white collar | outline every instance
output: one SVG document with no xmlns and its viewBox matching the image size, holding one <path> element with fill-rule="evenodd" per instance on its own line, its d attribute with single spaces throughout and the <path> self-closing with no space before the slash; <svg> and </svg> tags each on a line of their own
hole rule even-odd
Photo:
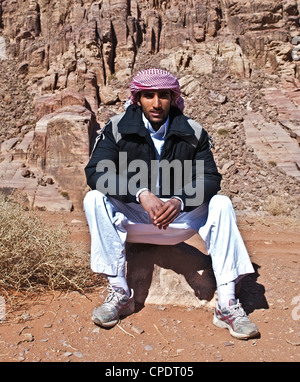
<svg viewBox="0 0 300 382">
<path fill-rule="evenodd" d="M 169 124 L 169 115 L 165 123 L 162 125 L 160 127 L 157 131 L 154 130 L 151 124 L 147 118 L 145 116 L 143 112 L 142 116 L 145 126 L 149 131 L 151 136 L 162 136 L 162 138 L 165 138 L 166 135 L 168 130 Z"/>
</svg>

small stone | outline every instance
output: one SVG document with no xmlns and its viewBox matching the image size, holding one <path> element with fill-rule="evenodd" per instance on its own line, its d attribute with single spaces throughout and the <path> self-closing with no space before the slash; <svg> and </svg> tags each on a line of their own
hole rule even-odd
<svg viewBox="0 0 300 382">
<path fill-rule="evenodd" d="M 22 315 L 22 319 L 25 321 L 29 321 L 30 319 L 30 314 L 29 313 L 25 313 Z"/>
<path fill-rule="evenodd" d="M 239 192 L 239 187 L 236 185 L 231 185 L 229 188 L 229 190 L 231 193 L 238 194 Z"/>
<path fill-rule="evenodd" d="M 135 333 L 140 334 L 144 333 L 144 330 L 141 328 L 137 326 L 132 326 L 131 328 Z"/>
<path fill-rule="evenodd" d="M 213 103 L 222 104 L 226 103 L 227 99 L 227 96 L 225 95 L 223 95 L 217 92 L 211 91 L 209 95 L 209 100 L 213 102 Z"/>
<path fill-rule="evenodd" d="M 74 353 L 70 352 L 66 352 L 62 355 L 65 357 L 68 357 L 72 355 Z"/>
<path fill-rule="evenodd" d="M 22 177 L 29 178 L 31 173 L 30 172 L 28 169 L 26 169 L 22 171 L 21 174 Z"/>
<path fill-rule="evenodd" d="M 151 345 L 147 345 L 143 348 L 147 351 L 149 351 L 153 350 L 153 349 Z"/>
<path fill-rule="evenodd" d="M 225 341 L 224 344 L 225 348 L 227 346 L 234 346 L 234 342 L 230 341 Z"/>
<path fill-rule="evenodd" d="M 38 178 L 38 185 L 42 186 L 46 186 L 46 184 L 47 184 L 43 178 Z"/>
</svg>

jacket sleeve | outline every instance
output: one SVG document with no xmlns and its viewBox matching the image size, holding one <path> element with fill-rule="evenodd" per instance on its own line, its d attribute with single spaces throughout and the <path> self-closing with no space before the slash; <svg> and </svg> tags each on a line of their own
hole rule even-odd
<svg viewBox="0 0 300 382">
<path fill-rule="evenodd" d="M 197 146 L 192 164 L 192 175 L 187 183 L 184 184 L 184 189 L 180 191 L 182 195 L 177 195 L 183 200 L 185 207 L 185 212 L 199 206 L 203 203 L 207 203 L 220 189 L 220 184 L 222 178 L 218 171 L 211 149 L 212 144 L 211 139 L 206 131 L 203 129 Z"/>
<path fill-rule="evenodd" d="M 97 189 L 99 191 L 108 196 L 110 196 L 124 202 L 135 202 L 136 200 L 134 195 L 132 196 L 127 193 L 127 177 L 123 177 L 119 172 L 119 147 L 115 140 L 112 130 L 112 124 L 110 121 L 100 133 L 100 134 L 96 139 L 89 161 L 85 168 L 85 172 L 88 186 L 93 190 Z"/>
</svg>

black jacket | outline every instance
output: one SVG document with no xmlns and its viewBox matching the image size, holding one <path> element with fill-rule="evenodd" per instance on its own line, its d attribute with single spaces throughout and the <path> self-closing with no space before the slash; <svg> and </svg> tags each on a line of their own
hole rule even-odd
<svg viewBox="0 0 300 382">
<path fill-rule="evenodd" d="M 169 186 L 160 181 L 158 189 L 155 193 L 153 187 L 156 183 L 156 178 L 151 180 L 151 170 L 153 175 L 153 167 L 157 163 L 155 149 L 152 139 L 143 122 L 141 107 L 132 105 L 127 108 L 126 112 L 110 120 L 103 129 L 97 138 L 88 164 L 85 169 L 88 185 L 93 189 L 97 189 L 103 193 L 116 198 L 124 202 L 136 202 L 135 192 L 140 188 L 147 188 L 161 197 L 169 198 L 176 195 L 182 199 L 185 205 L 185 212 L 190 210 L 207 201 L 220 190 L 221 176 L 218 172 L 211 150 L 210 138 L 205 130 L 198 124 L 184 115 L 176 108 L 171 108 L 169 127 L 161 154 L 160 163 L 176 164 L 174 171 L 171 166 L 162 174 L 167 174 Z M 192 201 L 195 197 L 199 184 L 203 190 L 203 196 L 195 205 Z M 184 164 L 192 165 L 193 177 L 185 176 L 186 170 Z M 205 164 L 203 174 L 196 174 L 197 162 Z M 142 167 L 137 168 L 133 165 L 143 163 Z M 202 181 L 196 185 L 196 180 Z M 195 193 L 193 198 L 191 189 Z M 140 162 L 132 162 L 140 159 Z M 131 163 L 133 167 L 127 167 Z"/>
</svg>

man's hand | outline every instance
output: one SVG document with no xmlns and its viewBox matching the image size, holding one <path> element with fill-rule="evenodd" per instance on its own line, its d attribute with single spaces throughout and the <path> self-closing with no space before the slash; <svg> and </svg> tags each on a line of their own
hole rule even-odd
<svg viewBox="0 0 300 382">
<path fill-rule="evenodd" d="M 181 210 L 181 203 L 178 199 L 174 198 L 168 200 L 168 201 L 164 202 L 156 196 L 149 191 L 143 191 L 139 197 L 140 202 L 143 207 L 148 213 L 152 221 L 152 223 L 160 229 L 166 229 L 170 223 L 172 223 L 178 216 Z"/>
</svg>

